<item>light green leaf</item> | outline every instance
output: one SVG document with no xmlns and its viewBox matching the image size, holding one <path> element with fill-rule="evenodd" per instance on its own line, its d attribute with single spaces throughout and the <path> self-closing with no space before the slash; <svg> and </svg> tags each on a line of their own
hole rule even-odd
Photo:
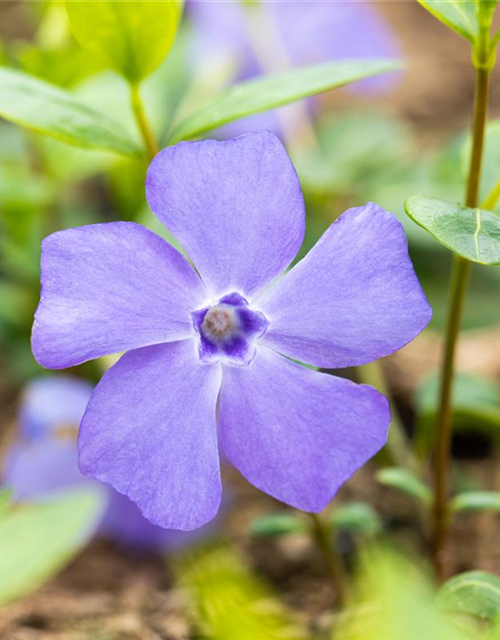
<svg viewBox="0 0 500 640">
<path fill-rule="evenodd" d="M 191 603 L 191 612 L 201 637 L 211 640 L 305 640 L 309 637 L 294 618 L 293 614 L 283 606 L 282 602 L 266 582 L 248 566 L 244 560 L 230 548 L 222 546 L 200 549 L 177 558 L 174 565 L 177 580 L 187 594 Z"/>
<path fill-rule="evenodd" d="M 477 2 L 478 21 L 479 25 L 489 30 L 493 21 L 494 14 L 499 0 L 476 0 Z"/>
<path fill-rule="evenodd" d="M 106 116 L 92 109 L 75 98 L 73 94 L 22 72 L 2 67 L 0 67 L 0 116 L 19 125 L 79 147 L 102 149 L 125 155 L 138 155 L 140 151 L 120 126 Z"/>
<path fill-rule="evenodd" d="M 368 536 L 373 536 L 378 534 L 382 529 L 382 524 L 378 515 L 372 507 L 366 503 L 362 502 L 348 502 L 336 508 L 331 515 L 329 521 L 333 529 L 341 530 Z"/>
<path fill-rule="evenodd" d="M 251 535 L 265 537 L 279 537 L 294 533 L 304 533 L 308 531 L 306 523 L 291 513 L 275 513 L 260 517 L 254 520 L 250 528 Z"/>
<path fill-rule="evenodd" d="M 487 265 L 500 265 L 500 216 L 492 212 L 483 209 L 466 207 L 459 204 L 419 195 L 415 195 L 407 199 L 404 206 L 409 217 L 435 237 L 439 242 L 455 253 L 471 261 Z"/>
<path fill-rule="evenodd" d="M 431 504 L 432 500 L 432 495 L 430 489 L 416 476 L 409 471 L 398 467 L 388 467 L 382 469 L 377 472 L 376 477 L 377 481 L 386 486 L 394 488 L 415 498 L 427 506 Z"/>
<path fill-rule="evenodd" d="M 112 68 L 133 83 L 139 82 L 155 70 L 170 51 L 176 35 L 183 7 L 183 0 L 151 0 L 133 1 L 99 0 L 91 1 L 67 0 L 66 5 L 72 31 L 81 45 L 99 55 Z"/>
<path fill-rule="evenodd" d="M 65 566 L 65 565 L 89 539 L 101 517 L 104 505 L 102 492 L 87 488 L 65 492 L 47 502 L 23 506 L 19 505 L 8 513 L 0 522 L 0 607 L 35 590 Z"/>
<path fill-rule="evenodd" d="M 11 503 L 12 491 L 8 489 L 0 489 L 0 518 L 6 515 L 10 507 Z"/>
<path fill-rule="evenodd" d="M 177 124 L 170 138 L 170 144 L 195 137 L 239 118 L 285 105 L 309 96 L 321 93 L 366 78 L 401 69 L 401 64 L 393 60 L 375 59 L 329 62 L 295 69 L 250 80 L 236 85 L 214 97 L 203 106 Z"/>
<path fill-rule="evenodd" d="M 454 31 L 471 42 L 474 43 L 478 35 L 479 29 L 476 0 L 418 0 L 420 4 L 438 19 Z"/>
<path fill-rule="evenodd" d="M 470 571 L 453 577 L 444 584 L 438 593 L 438 604 L 440 608 L 451 613 L 466 613 L 485 620 L 494 621 L 498 619 L 500 611 L 500 577 L 483 571 Z"/>
<path fill-rule="evenodd" d="M 450 508 L 452 512 L 473 511 L 483 511 L 487 510 L 492 511 L 500 511 L 500 493 L 489 491 L 468 491 L 456 495 L 450 502 Z"/>
</svg>

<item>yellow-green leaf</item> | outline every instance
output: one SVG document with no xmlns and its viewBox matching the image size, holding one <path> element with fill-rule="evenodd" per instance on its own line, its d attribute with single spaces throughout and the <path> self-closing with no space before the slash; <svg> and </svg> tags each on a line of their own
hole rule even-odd
<svg viewBox="0 0 500 640">
<path fill-rule="evenodd" d="M 100 56 L 112 68 L 133 83 L 138 82 L 154 71 L 170 51 L 176 35 L 183 7 L 183 0 L 147 0 L 137 1 L 97 0 L 91 1 L 65 0 L 72 31 L 80 44 Z"/>
</svg>

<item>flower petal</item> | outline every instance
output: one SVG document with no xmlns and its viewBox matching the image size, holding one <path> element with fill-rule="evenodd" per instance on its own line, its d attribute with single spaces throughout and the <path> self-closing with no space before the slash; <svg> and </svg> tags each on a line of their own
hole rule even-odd
<svg viewBox="0 0 500 640">
<path fill-rule="evenodd" d="M 73 487 L 98 484 L 79 473 L 76 443 L 67 441 L 50 440 L 46 439 L 29 442 L 18 442 L 7 453 L 3 478 L 4 484 L 12 489 L 17 500 L 33 500 L 46 499 L 51 496 L 54 492 Z"/>
<path fill-rule="evenodd" d="M 58 431 L 74 427 L 75 435 L 91 395 L 93 387 L 89 382 L 78 378 L 62 375 L 40 377 L 27 384 L 23 392 L 20 413 L 20 425 L 23 436 L 31 439 L 46 438 L 56 435 Z"/>
<path fill-rule="evenodd" d="M 33 329 L 32 346 L 35 357 L 42 366 L 58 369 L 76 365 L 93 358 L 134 348 L 188 337 L 193 331 L 190 313 L 202 305 L 206 297 L 202 282 L 185 259 L 160 237 L 141 226 L 130 222 L 116 222 L 88 226 L 57 232 L 45 239 L 42 246 L 42 291 Z"/>
<path fill-rule="evenodd" d="M 312 371 L 296 364 L 268 349 L 261 347 L 255 360 L 247 368 L 229 367 L 224 369 L 220 398 L 220 412 L 221 446 L 230 461 L 257 488 L 294 507 L 305 511 L 318 512 L 325 508 L 342 484 L 383 446 L 386 440 L 390 414 L 387 399 L 370 387 L 357 385 L 347 380 Z"/>
<path fill-rule="evenodd" d="M 181 243 L 214 297 L 235 291 L 247 296 L 259 290 L 289 265 L 301 246 L 304 233 L 304 204 L 297 175 L 280 141 L 270 132 L 258 132 L 223 142 L 209 141 L 181 143 L 165 149 L 154 159 L 149 169 L 146 184 L 146 193 L 151 209 Z"/>
<path fill-rule="evenodd" d="M 262 341 L 268 346 L 295 359 L 322 367 L 337 368 L 363 364 L 390 354 L 414 339 L 430 321 L 432 312 L 416 276 L 408 254 L 406 237 L 402 226 L 394 216 L 376 205 L 370 203 L 365 206 L 348 210 L 329 228 L 308 255 L 290 271 L 287 275 L 255 302 L 256 307 L 264 313 L 271 325 Z"/>
<path fill-rule="evenodd" d="M 108 483 L 135 502 L 150 521 L 165 528 L 192 530 L 211 520 L 217 512 L 220 503 L 221 487 L 215 418 L 216 403 L 220 382 L 220 366 L 200 365 L 194 339 L 143 348 L 128 353 L 106 373 L 94 392 L 82 422 L 79 439 L 80 465 L 82 472 Z"/>
</svg>

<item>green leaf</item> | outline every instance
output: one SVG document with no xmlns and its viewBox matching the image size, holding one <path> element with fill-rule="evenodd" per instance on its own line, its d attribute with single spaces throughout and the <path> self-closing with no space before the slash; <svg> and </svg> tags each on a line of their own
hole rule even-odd
<svg viewBox="0 0 500 640">
<path fill-rule="evenodd" d="M 500 577 L 483 571 L 470 571 L 453 577 L 443 585 L 438 593 L 438 605 L 444 610 L 455 613 L 466 613 L 490 621 L 498 619 L 500 611 Z"/>
<path fill-rule="evenodd" d="M 331 62 L 303 67 L 250 80 L 236 85 L 209 100 L 206 104 L 178 123 L 170 137 L 170 144 L 195 137 L 239 118 L 285 105 L 303 98 L 331 90 L 365 78 L 401 69 L 401 64 L 394 60 L 376 59 Z"/>
<path fill-rule="evenodd" d="M 471 42 L 475 42 L 479 32 L 479 27 L 477 15 L 477 7 L 476 0 L 418 0 L 420 4 L 438 19 L 454 31 Z"/>
<path fill-rule="evenodd" d="M 22 72 L 2 67 L 0 71 L 0 116 L 19 125 L 79 147 L 102 149 L 125 155 L 137 155 L 141 152 L 120 126 L 106 116 L 92 109 L 76 99 L 73 94 Z"/>
<path fill-rule="evenodd" d="M 0 489 L 0 519 L 7 514 L 10 508 L 11 504 L 12 491 L 8 489 Z"/>
<path fill-rule="evenodd" d="M 492 212 L 483 209 L 466 207 L 459 204 L 419 195 L 415 195 L 406 200 L 405 205 L 406 212 L 409 217 L 435 237 L 440 243 L 455 253 L 471 261 L 486 265 L 500 265 L 500 216 Z"/>
<path fill-rule="evenodd" d="M 473 511 L 483 511 L 487 510 L 492 511 L 500 511 L 500 493 L 489 491 L 468 491 L 456 495 L 450 502 L 450 508 L 452 512 Z"/>
<path fill-rule="evenodd" d="M 347 531 L 356 534 L 371 536 L 377 535 L 382 529 L 381 521 L 378 515 L 371 506 L 363 502 L 348 502 L 336 508 L 331 515 L 329 521 L 333 529 Z"/>
<path fill-rule="evenodd" d="M 68 561 L 79 551 L 89 538 L 101 517 L 104 505 L 102 492 L 88 488 L 65 492 L 50 501 L 37 504 L 18 506 L 10 511 L 0 522 L 0 606 L 24 596 L 35 590 L 65 566 Z"/>
<path fill-rule="evenodd" d="M 386 486 L 394 488 L 415 498 L 426 505 L 430 505 L 432 501 L 432 495 L 430 489 L 416 476 L 409 471 L 398 467 L 388 467 L 378 471 L 376 475 L 377 481 Z"/>
<path fill-rule="evenodd" d="M 65 0 L 72 31 L 80 44 L 103 58 L 109 66 L 133 83 L 137 83 L 154 71 L 170 51 L 176 35 L 184 3 L 180 0 L 147 0 L 135 1 L 97 0 L 93 1 Z"/>
<path fill-rule="evenodd" d="M 211 548 L 203 548 L 177 558 L 174 564 L 176 577 L 191 601 L 191 612 L 195 623 L 201 633 L 195 636 L 213 640 L 305 640 L 309 637 L 294 618 L 293 614 L 283 606 L 282 602 L 266 582 L 250 568 L 244 560 L 229 547 L 219 545 Z"/>
<path fill-rule="evenodd" d="M 479 430 L 495 437 L 500 437 L 500 387 L 493 381 L 477 376 L 466 374 L 458 374 L 454 377 L 452 389 L 452 421 L 454 430 L 467 429 Z M 416 399 L 416 412 L 418 417 L 417 434 L 418 449 L 426 452 L 434 435 L 434 422 L 438 404 L 439 384 L 439 375 L 432 375 L 424 380 L 417 392 Z"/>
<path fill-rule="evenodd" d="M 287 513 L 277 513 L 263 516 L 254 520 L 250 528 L 251 535 L 262 537 L 279 537 L 294 533 L 303 533 L 308 531 L 307 527 L 305 523 L 295 515 Z"/>
<path fill-rule="evenodd" d="M 477 0 L 477 6 L 478 24 L 486 29 L 490 29 L 493 19 L 497 4 L 499 0 Z"/>
</svg>

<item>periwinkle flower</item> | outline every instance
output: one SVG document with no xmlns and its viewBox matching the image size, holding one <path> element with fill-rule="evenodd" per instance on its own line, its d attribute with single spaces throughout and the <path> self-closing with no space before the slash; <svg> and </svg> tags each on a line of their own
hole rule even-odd
<svg viewBox="0 0 500 640">
<path fill-rule="evenodd" d="M 7 453 L 4 474 L 4 483 L 13 490 L 16 500 L 43 500 L 49 498 L 59 491 L 91 484 L 102 492 L 106 505 L 103 519 L 98 524 L 99 530 L 129 549 L 167 551 L 192 541 L 192 535 L 166 530 L 150 523 L 141 513 L 137 506 L 127 498 L 108 486 L 81 474 L 78 467 L 78 455 L 76 443 L 77 429 L 92 392 L 92 384 L 74 377 L 59 376 L 35 379 L 27 385 L 22 396 L 19 419 L 20 435 Z"/>
<path fill-rule="evenodd" d="M 126 222 L 99 224 L 57 232 L 44 240 L 42 250 L 42 291 L 33 331 L 33 349 L 38 362 L 49 369 L 69 367 L 106 354 L 128 351 L 105 375 L 93 393 L 82 422 L 79 441 L 81 471 L 109 483 L 136 502 L 149 520 L 164 527 L 191 530 L 215 517 L 221 498 L 219 447 L 233 465 L 257 488 L 301 510 L 317 512 L 323 509 L 347 479 L 385 444 L 389 422 L 388 400 L 372 388 L 303 367 L 290 359 L 321 367 L 336 368 L 359 365 L 389 354 L 413 339 L 427 324 L 432 314 L 409 260 L 404 232 L 396 218 L 373 203 L 346 211 L 327 231 L 305 258 L 279 279 L 299 251 L 304 235 L 304 204 L 297 175 L 281 143 L 272 133 L 261 132 L 222 142 L 210 141 L 181 143 L 158 154 L 147 171 L 146 194 L 152 210 L 177 238 L 197 269 L 164 240 L 137 224 Z"/>
</svg>

